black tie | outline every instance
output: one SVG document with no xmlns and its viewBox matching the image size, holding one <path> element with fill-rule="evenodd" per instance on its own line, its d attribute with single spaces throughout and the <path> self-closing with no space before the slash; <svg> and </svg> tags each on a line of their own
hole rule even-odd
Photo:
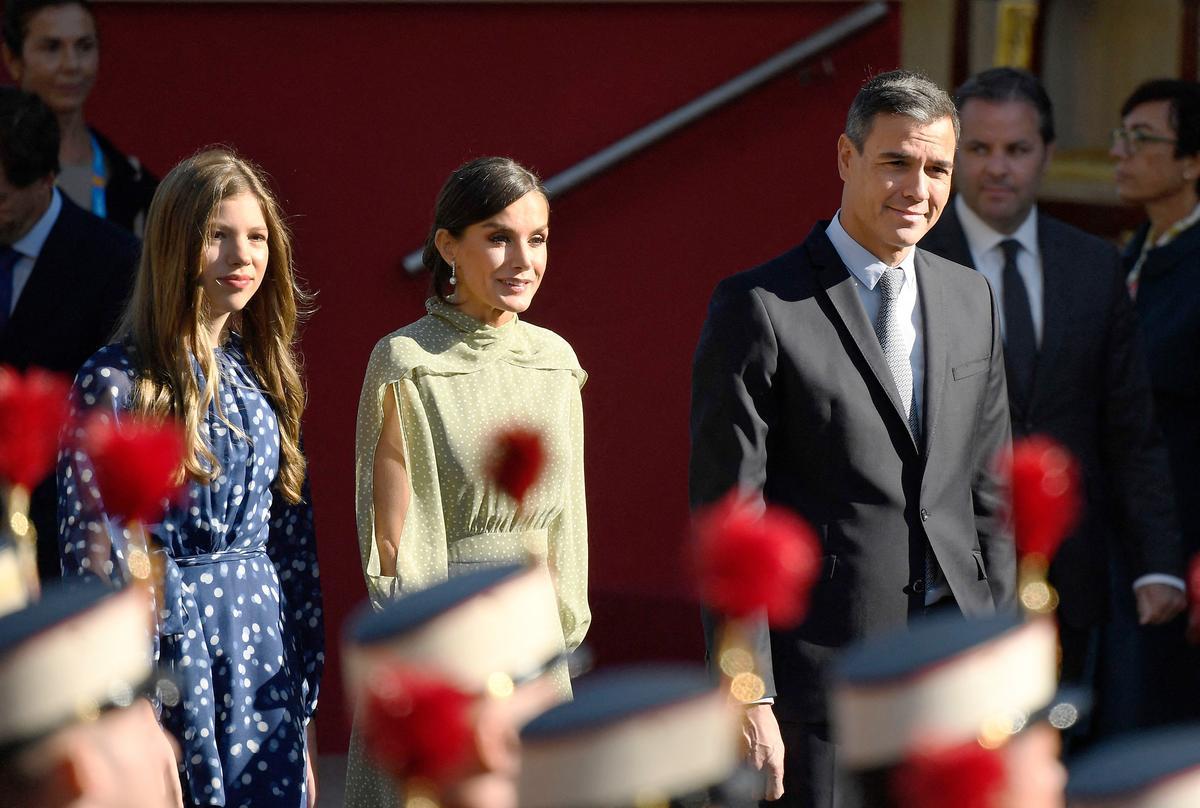
<svg viewBox="0 0 1200 808">
<path fill-rule="evenodd" d="M 1005 324 L 1005 350 L 1006 372 L 1010 392 L 1021 402 L 1027 402 L 1037 357 L 1037 345 L 1028 293 L 1017 267 L 1017 255 L 1021 247 L 1017 240 L 1007 239 L 1000 244 L 1005 256 L 1002 280 L 1002 293 Z"/>
</svg>

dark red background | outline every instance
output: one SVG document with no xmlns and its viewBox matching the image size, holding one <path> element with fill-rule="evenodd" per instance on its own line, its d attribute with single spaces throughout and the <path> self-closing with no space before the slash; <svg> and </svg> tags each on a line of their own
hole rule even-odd
<svg viewBox="0 0 1200 808">
<path fill-rule="evenodd" d="M 366 358 L 377 338 L 422 314 L 427 279 L 406 277 L 400 258 L 423 242 L 434 197 L 447 172 L 467 158 L 493 153 L 510 154 L 548 177 L 858 8 L 859 3 L 762 3 L 638 4 L 99 3 L 102 46 L 101 78 L 88 106 L 88 120 L 162 176 L 176 160 L 209 143 L 232 144 L 272 173 L 294 228 L 299 269 L 320 302 L 303 338 L 311 397 L 305 430 L 313 477 L 331 656 L 320 724 L 325 750 L 343 749 L 347 731 L 336 650 L 341 624 L 363 598 L 353 510 L 354 418 Z M 833 149 L 849 102 L 863 78 L 898 62 L 899 24 L 896 7 L 886 20 L 553 203 L 550 271 L 528 319 L 557 331 L 572 343 L 591 378 L 584 391 L 594 624 L 590 638 L 599 665 L 646 658 L 699 658 L 703 644 L 680 558 L 686 525 L 687 416 L 691 356 L 710 292 L 717 279 L 772 256 L 804 238 L 816 217 L 829 217 L 840 201 Z"/>
</svg>

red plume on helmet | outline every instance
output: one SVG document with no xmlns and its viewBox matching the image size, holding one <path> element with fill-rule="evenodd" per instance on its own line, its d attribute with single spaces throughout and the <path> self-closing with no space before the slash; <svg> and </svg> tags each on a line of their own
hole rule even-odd
<svg viewBox="0 0 1200 808">
<path fill-rule="evenodd" d="M 377 764 L 396 779 L 418 778 L 442 785 L 464 770 L 471 761 L 475 736 L 468 712 L 473 701 L 470 696 L 432 674 L 399 664 L 391 664 L 376 670 L 366 683 L 364 715 L 366 746 Z"/>
<path fill-rule="evenodd" d="M 819 542 L 807 524 L 789 510 L 769 505 L 760 511 L 735 494 L 731 493 L 698 515 L 693 526 L 696 538 L 694 563 L 701 597 L 704 603 L 727 617 L 741 618 L 765 611 L 772 626 L 785 627 L 799 623 L 807 612 L 809 590 L 818 575 L 820 560 Z"/>
<path fill-rule="evenodd" d="M 160 423 L 136 419 L 124 419 L 119 427 L 113 423 L 110 416 L 96 414 L 88 420 L 85 427 L 84 448 L 92 462 L 105 511 L 112 516 L 119 516 L 128 521 L 155 522 L 162 518 L 165 500 L 177 498 L 183 489 L 180 474 L 185 448 L 183 432 L 175 422 Z"/>
<path fill-rule="evenodd" d="M 48 474 L 54 465 L 59 434 L 67 418 L 70 385 L 65 378 L 37 368 L 30 369 L 23 375 L 8 367 L 0 367 L 0 478 L 11 485 L 30 490 Z"/>
<path fill-rule="evenodd" d="M 998 750 L 986 749 L 974 741 L 960 746 L 914 753 L 894 771 L 890 782 L 893 798 L 901 808 L 991 808 L 997 794 L 1005 787 L 1006 775 L 1004 762 Z"/>
</svg>

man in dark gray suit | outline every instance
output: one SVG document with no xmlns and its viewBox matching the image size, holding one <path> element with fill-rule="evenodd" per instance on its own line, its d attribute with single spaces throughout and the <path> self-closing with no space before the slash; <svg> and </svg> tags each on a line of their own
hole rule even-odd
<svg viewBox="0 0 1200 808">
<path fill-rule="evenodd" d="M 936 609 L 978 617 L 1014 607 L 1015 571 L 1013 539 L 1001 512 L 1007 494 L 995 461 L 1009 446 L 1010 432 L 999 317 L 986 281 L 979 274 L 914 248 L 937 219 L 948 198 L 958 132 L 957 112 L 947 94 L 923 76 L 897 70 L 869 80 L 856 96 L 837 146 L 839 172 L 844 183 L 841 209 L 831 222 L 818 222 L 804 243 L 770 262 L 722 281 L 714 293 L 695 357 L 692 395 L 690 493 L 694 508 L 713 501 L 732 489 L 796 510 L 812 524 L 823 543 L 824 565 L 806 620 L 794 630 L 757 632 L 760 665 L 770 698 L 747 709 L 746 731 L 752 762 L 767 774 L 767 796 L 795 806 L 829 806 L 839 799 L 826 705 L 826 670 L 844 644 L 896 627 Z"/>
<path fill-rule="evenodd" d="M 1121 578 L 1119 604 L 1130 602 L 1122 622 L 1150 625 L 1168 621 L 1184 607 L 1183 557 L 1165 446 L 1154 422 L 1150 381 L 1119 257 L 1112 245 L 1038 211 L 1035 201 L 1055 144 L 1053 112 L 1047 92 L 1033 75 L 1011 68 L 993 68 L 969 79 L 955 94 L 963 131 L 954 181 L 958 194 L 921 247 L 979 271 L 990 280 L 1004 316 L 1008 390 L 1014 435 L 1047 434 L 1067 447 L 1082 465 L 1085 508 L 1079 527 L 1061 546 L 1049 576 L 1060 595 L 1059 617 L 1064 680 L 1092 686 L 1096 655 L 1096 630 L 1109 616 L 1110 579 Z M 1123 649 L 1113 648 L 1114 662 L 1124 656 Z M 1096 719 L 1109 720 L 1101 708 Z"/>
</svg>

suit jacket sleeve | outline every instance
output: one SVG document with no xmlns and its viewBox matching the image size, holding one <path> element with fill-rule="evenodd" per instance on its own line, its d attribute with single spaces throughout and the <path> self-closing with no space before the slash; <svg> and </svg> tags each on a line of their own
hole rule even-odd
<svg viewBox="0 0 1200 808">
<path fill-rule="evenodd" d="M 1133 579 L 1151 572 L 1184 577 L 1184 556 L 1181 534 L 1174 510 L 1174 497 L 1166 450 L 1161 433 L 1154 420 L 1152 391 L 1136 321 L 1136 315 L 1117 266 L 1118 260 L 1114 253 L 1109 324 L 1104 354 L 1107 360 L 1101 409 L 1104 461 L 1103 466 L 1110 477 L 1104 483 L 1118 505 L 1121 518 L 1120 534 L 1124 537 Z"/>
<path fill-rule="evenodd" d="M 690 431 L 689 499 L 694 510 L 713 502 L 735 488 L 761 501 L 767 470 L 768 437 L 777 417 L 772 383 L 777 365 L 778 347 L 769 317 L 755 291 L 725 281 L 715 290 L 695 355 L 693 367 Z M 746 638 L 758 657 L 758 670 L 764 681 L 767 696 L 775 696 L 769 633 L 764 619 L 749 626 Z M 703 617 L 707 654 L 710 665 L 718 642 L 716 631 L 720 616 L 706 613 Z"/>
<path fill-rule="evenodd" d="M 1002 459 L 1011 455 L 1011 428 L 999 314 L 993 294 L 991 298 L 992 349 L 986 391 L 982 401 L 975 439 L 974 474 L 972 495 L 977 537 L 982 554 L 994 603 L 998 612 L 1016 609 L 1016 558 L 1011 523 L 1008 517 L 1009 486 Z"/>
</svg>

